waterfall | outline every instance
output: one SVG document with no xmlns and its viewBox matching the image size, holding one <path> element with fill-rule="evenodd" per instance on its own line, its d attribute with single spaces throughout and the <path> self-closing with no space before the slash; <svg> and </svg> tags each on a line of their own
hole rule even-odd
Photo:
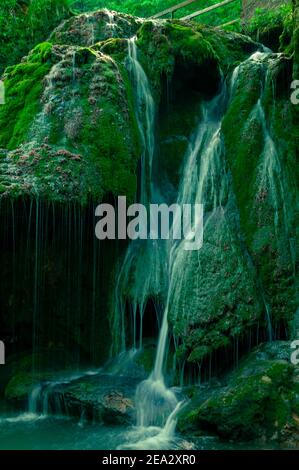
<svg viewBox="0 0 299 470">
<path fill-rule="evenodd" d="M 136 240 L 131 242 L 128 248 L 117 277 L 116 283 L 114 305 L 115 310 L 113 316 L 114 320 L 113 331 L 121 331 L 120 345 L 112 345 L 112 356 L 115 349 L 125 351 L 126 347 L 125 320 L 125 300 L 122 295 L 123 291 L 130 291 L 130 298 L 132 306 L 133 325 L 133 348 L 142 347 L 143 325 L 143 316 L 150 293 L 158 295 L 161 291 L 161 287 L 165 282 L 165 243 L 158 240 Z M 140 186 L 138 192 L 138 201 L 147 207 L 156 196 L 152 181 L 153 165 L 155 150 L 155 138 L 154 134 L 155 118 L 155 105 L 147 76 L 138 59 L 136 41 L 135 37 L 128 40 L 128 53 L 127 66 L 135 92 L 135 100 L 136 118 L 142 145 L 142 153 L 140 159 Z M 140 329 L 137 333 L 136 322 L 138 313 L 140 317 Z M 159 314 L 158 301 L 155 305 L 158 318 Z M 145 273 L 144 266 L 148 266 Z"/>
<path fill-rule="evenodd" d="M 203 105 L 201 122 L 189 147 L 185 161 L 183 174 L 177 200 L 179 205 L 201 203 L 210 199 L 214 210 L 221 204 L 223 189 L 221 184 L 217 185 L 215 180 L 220 163 L 223 147 L 220 134 L 221 120 L 224 108 L 227 88 L 223 86 L 221 93 L 212 101 Z M 166 306 L 163 316 L 163 320 L 159 338 L 155 364 L 153 372 L 147 380 L 140 384 L 136 392 L 136 400 L 139 426 L 147 426 L 158 425 L 164 427 L 164 436 L 167 429 L 170 437 L 173 432 L 175 417 L 181 405 L 178 401 L 174 392 L 166 387 L 163 371 L 166 354 L 166 349 L 168 334 L 168 314 L 171 303 L 174 297 L 181 294 L 177 284 L 181 270 L 184 270 L 190 254 L 185 249 L 185 240 L 180 241 L 170 240 L 167 252 L 169 259 L 168 264 L 169 268 L 168 275 L 168 292 Z"/>
<path fill-rule="evenodd" d="M 177 415 L 182 405 L 176 390 L 168 387 L 164 371 L 167 354 L 169 330 L 168 323 L 169 314 L 173 315 L 173 307 L 182 318 L 189 316 L 181 301 L 186 280 L 193 268 L 195 263 L 200 266 L 200 253 L 186 250 L 186 240 L 173 240 L 171 236 L 169 240 L 144 241 L 136 240 L 130 244 L 119 273 L 116 288 L 118 317 L 121 316 L 123 351 L 125 347 L 125 306 L 123 291 L 131 298 L 134 323 L 134 348 L 136 344 L 136 316 L 138 311 L 141 317 L 140 340 L 138 346 L 142 346 L 142 320 L 147 300 L 150 295 L 161 293 L 161 283 L 165 288 L 163 292 L 164 308 L 160 330 L 154 367 L 148 379 L 140 383 L 136 390 L 137 430 L 131 437 L 130 448 L 154 448 L 173 439 Z M 261 72 L 261 96 L 252 112 L 261 123 L 264 139 L 264 149 L 261 158 L 261 183 L 265 178 L 274 183 L 274 170 L 279 168 L 279 160 L 276 148 L 267 126 L 262 101 L 268 70 L 266 65 L 270 52 L 256 52 L 248 59 L 234 69 L 228 88 L 224 80 L 217 96 L 201 105 L 198 127 L 190 140 L 185 157 L 176 203 L 182 206 L 186 204 L 205 204 L 204 229 L 208 242 L 217 245 L 227 231 L 228 242 L 232 241 L 232 227 L 229 213 L 233 199 L 229 175 L 226 165 L 225 152 L 221 129 L 223 118 L 230 100 L 233 99 L 243 67 L 253 65 Z M 138 59 L 138 52 L 135 38 L 128 41 L 128 68 L 135 91 L 136 109 L 136 116 L 143 146 L 139 198 L 140 202 L 146 205 L 154 201 L 160 191 L 155 186 L 154 167 L 153 163 L 155 156 L 155 106 L 148 79 L 144 70 Z M 270 339 L 272 337 L 271 312 L 265 301 L 265 309 Z M 144 272 L 144 266 L 148 267 L 144 277 L 140 278 L 140 273 Z M 275 194 L 276 184 L 270 184 Z"/>
<path fill-rule="evenodd" d="M 117 26 L 116 22 L 115 21 L 115 16 L 113 12 L 106 8 L 105 7 L 104 11 L 108 18 L 108 21 L 106 25 L 108 33 L 112 36 L 110 37 L 114 37 L 114 33 Z"/>
<path fill-rule="evenodd" d="M 40 398 L 42 390 L 42 386 L 43 385 L 39 384 L 35 387 L 34 387 L 28 398 L 28 405 L 29 413 L 36 414 L 37 414 L 38 410 L 38 402 Z"/>
<path fill-rule="evenodd" d="M 134 296 L 133 305 L 135 321 L 137 303 L 141 312 L 150 292 L 154 292 L 152 279 L 154 271 L 157 280 L 161 277 L 160 270 L 164 271 L 166 286 L 165 305 L 158 343 L 154 368 L 148 379 L 139 384 L 136 391 L 137 423 L 138 433 L 132 438 L 135 443 L 130 445 L 137 449 L 146 446 L 153 448 L 173 438 L 176 422 L 176 416 L 182 405 L 176 395 L 176 391 L 167 387 L 164 375 L 164 368 L 167 355 L 168 333 L 168 314 L 173 298 L 181 293 L 177 283 L 180 278 L 180 270 L 184 270 L 190 254 L 185 248 L 186 240 L 173 240 L 171 236 L 168 241 L 158 240 L 154 242 L 146 241 L 142 258 L 144 263 L 144 252 L 147 253 L 146 261 L 155 260 L 153 264 L 149 263 L 146 281 L 140 286 L 136 280 L 133 288 Z M 222 204 L 226 191 L 226 180 L 222 177 L 222 165 L 223 146 L 220 129 L 226 103 L 227 93 L 225 84 L 222 85 L 221 92 L 213 100 L 202 105 L 200 123 L 189 145 L 183 168 L 183 174 L 177 198 L 177 204 L 200 204 L 204 202 L 210 207 L 206 224 Z M 139 61 L 135 38 L 128 41 L 128 66 L 136 95 L 136 115 L 143 146 L 141 161 L 140 201 L 144 204 L 152 202 L 160 190 L 154 187 L 153 162 L 155 151 L 154 126 L 155 120 L 155 106 L 146 74 Z M 138 242 L 132 242 L 129 247 L 119 274 L 116 289 L 118 296 L 118 306 L 121 310 L 122 320 L 122 328 L 124 328 L 124 307 L 120 293 L 131 280 L 131 267 L 139 262 Z"/>
<path fill-rule="evenodd" d="M 141 204 L 147 204 L 151 198 L 152 194 L 152 170 L 155 147 L 154 127 L 155 117 L 155 106 L 148 79 L 145 72 L 138 59 L 136 41 L 136 36 L 128 40 L 128 68 L 131 73 L 133 82 L 136 90 L 136 104 L 137 108 L 136 115 L 137 120 L 143 147 L 143 151 L 141 156 L 140 201 Z"/>
</svg>

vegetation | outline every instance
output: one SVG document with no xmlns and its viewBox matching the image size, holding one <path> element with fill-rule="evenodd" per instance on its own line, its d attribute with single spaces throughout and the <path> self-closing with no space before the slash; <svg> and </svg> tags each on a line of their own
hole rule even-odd
<svg viewBox="0 0 299 470">
<path fill-rule="evenodd" d="M 75 13 L 90 11 L 105 8 L 142 17 L 149 17 L 178 3 L 180 0 L 144 0 L 139 2 L 134 0 L 3 0 L 0 4 L 0 75 L 4 70 L 6 66 L 18 63 L 36 44 L 48 40 L 50 34 L 53 30 L 62 20 L 70 17 Z M 289 45 L 293 27 L 291 5 L 284 5 L 275 10 L 257 9 L 255 15 L 246 31 L 254 38 L 260 40 L 270 46 L 275 42 L 274 49 L 281 47 L 284 51 Z M 221 25 L 236 19 L 240 18 L 241 1 L 239 0 L 229 5 L 206 14 L 194 19 L 199 23 L 213 25 Z M 184 16 L 202 8 L 202 2 L 196 2 L 175 13 L 175 19 Z M 239 23 L 227 27 L 227 29 L 239 31 L 241 27 Z M 215 4 L 216 0 L 206 0 L 204 4 L 205 7 Z"/>
<path fill-rule="evenodd" d="M 79 11 L 91 11 L 100 8 L 107 8 L 121 12 L 129 13 L 141 17 L 149 17 L 157 13 L 180 3 L 180 0 L 144 0 L 140 1 L 132 0 L 72 0 L 72 6 Z M 225 8 L 225 6 L 215 12 L 208 13 L 201 16 L 199 21 L 205 24 L 218 25 L 234 20 L 240 17 L 241 1 L 239 0 Z M 217 3 L 216 0 L 205 0 L 204 5 L 200 1 L 182 9 L 174 15 L 178 18 L 187 15 L 193 12 Z"/>
<path fill-rule="evenodd" d="M 38 43 L 46 40 L 53 29 L 65 18 L 69 17 L 71 13 L 69 5 L 69 0 L 2 0 L 0 3 L 0 75 L 5 67 L 16 63 L 34 47 Z"/>
<path fill-rule="evenodd" d="M 292 4 L 285 4 L 275 9 L 257 8 L 254 15 L 251 20 L 247 32 L 253 37 L 271 47 L 278 50 L 279 48 L 284 49 L 288 47 L 292 38 L 293 28 Z"/>
</svg>

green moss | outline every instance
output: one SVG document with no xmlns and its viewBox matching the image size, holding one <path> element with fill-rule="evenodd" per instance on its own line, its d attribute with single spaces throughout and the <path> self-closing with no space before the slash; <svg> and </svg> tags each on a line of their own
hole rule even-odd
<svg viewBox="0 0 299 470">
<path fill-rule="evenodd" d="M 8 68 L 5 73 L 4 78 L 6 102 L 0 109 L 0 147 L 14 149 L 26 140 L 30 126 L 41 107 L 39 99 L 42 91 L 42 80 L 49 71 L 51 67 L 51 63 L 50 59 L 52 46 L 50 43 L 43 43 L 35 48 L 23 63 Z"/>
<path fill-rule="evenodd" d="M 250 62 L 250 67 L 242 66 L 230 105 L 222 125 L 226 149 L 226 153 L 232 173 L 234 191 L 236 196 L 240 215 L 241 228 L 252 259 L 257 269 L 257 273 L 267 294 L 267 301 L 271 308 L 272 320 L 274 324 L 283 318 L 289 320 L 295 310 L 295 289 L 293 275 L 293 257 L 286 242 L 286 232 L 295 233 L 296 228 L 296 216 L 293 209 L 296 205 L 296 176 L 298 172 L 296 162 L 297 129 L 289 96 L 289 82 L 285 79 L 291 75 L 290 60 L 282 55 L 279 59 L 270 64 L 261 102 L 266 116 L 263 129 L 261 112 L 258 108 L 258 101 L 261 95 L 261 80 L 260 69 Z M 272 168 L 267 161 L 267 157 L 271 151 L 268 146 L 268 155 L 264 154 L 266 140 L 270 135 L 276 154 L 271 156 Z"/>
<path fill-rule="evenodd" d="M 11 379 L 7 385 L 5 391 L 5 398 L 8 400 L 24 400 L 28 395 L 34 386 L 39 381 L 33 379 L 32 375 L 24 372 L 20 372 Z"/>
<path fill-rule="evenodd" d="M 119 60 L 124 58 L 127 54 L 128 46 L 128 42 L 126 39 L 118 38 L 111 38 L 104 41 L 97 43 L 93 48 L 100 51 L 105 54 L 107 54 L 114 57 L 114 58 Z"/>
<path fill-rule="evenodd" d="M 208 60 L 215 59 L 215 53 L 209 41 L 209 35 L 204 36 L 200 30 L 193 30 L 190 28 L 179 23 L 172 22 L 167 24 L 165 28 L 165 33 L 170 41 L 175 53 L 179 53 L 184 59 L 190 63 L 194 62 L 198 63 L 202 63 Z"/>
</svg>

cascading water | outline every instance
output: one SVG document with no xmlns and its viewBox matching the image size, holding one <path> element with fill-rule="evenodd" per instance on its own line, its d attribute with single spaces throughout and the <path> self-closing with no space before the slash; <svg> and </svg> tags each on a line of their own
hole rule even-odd
<svg viewBox="0 0 299 470">
<path fill-rule="evenodd" d="M 213 237 L 221 238 L 224 228 L 229 227 L 230 223 L 226 216 L 228 196 L 230 191 L 224 155 L 225 151 L 221 133 L 221 126 L 229 98 L 233 96 L 242 65 L 241 63 L 233 72 L 229 88 L 223 82 L 221 92 L 212 101 L 203 103 L 199 126 L 189 146 L 184 165 L 177 200 L 177 204 L 204 204 L 205 208 L 204 230 L 208 233 L 214 231 Z M 187 266 L 191 266 L 194 253 L 185 249 L 185 241 L 170 240 L 164 245 L 162 250 L 164 271 L 166 275 L 166 284 L 165 307 L 160 332 L 154 369 L 149 377 L 138 386 L 136 393 L 138 431 L 134 439 L 133 447 L 142 448 L 151 446 L 155 448 L 172 439 L 175 427 L 176 416 L 181 406 L 174 390 L 167 388 L 163 371 L 167 354 L 168 326 L 168 316 L 174 304 L 178 306 L 183 288 L 183 277 L 181 273 L 185 271 Z M 147 203 L 153 200 L 153 195 L 160 192 L 153 186 L 152 172 L 154 153 L 154 107 L 146 74 L 138 60 L 135 40 L 129 40 L 129 67 L 136 85 L 137 111 L 138 122 L 144 148 L 142 159 L 141 184 L 141 201 Z M 265 144 L 263 154 L 263 176 L 273 181 L 273 165 L 277 167 L 277 153 L 267 128 L 260 98 L 252 112 L 257 114 L 262 126 Z M 132 268 L 128 261 L 139 261 L 132 243 L 127 252 L 125 272 L 127 276 L 119 277 L 118 289 L 122 289 L 124 280 L 128 282 Z M 141 297 L 144 306 L 149 290 L 149 284 L 142 284 L 142 297 L 134 284 L 135 307 Z M 255 62 L 260 65 L 270 52 L 256 52 L 245 63 Z M 271 339 L 272 331 L 270 313 L 265 302 L 269 334 Z M 144 122 L 140 117 L 142 104 L 146 103 Z M 153 250 L 153 246 L 147 244 L 148 250 Z M 159 241 L 155 247 L 155 254 L 159 246 Z M 267 74 L 267 66 L 262 68 Z M 273 192 L 276 186 L 272 184 Z"/>
<path fill-rule="evenodd" d="M 174 296 L 180 293 L 177 284 L 178 274 L 188 261 L 188 252 L 185 248 L 186 240 L 178 241 L 169 241 L 167 253 L 169 270 L 168 275 L 168 294 L 158 344 L 156 359 L 154 369 L 150 377 L 139 386 L 136 393 L 136 398 L 138 418 L 138 425 L 143 427 L 158 425 L 164 427 L 163 432 L 164 438 L 172 439 L 175 427 L 175 419 L 182 403 L 179 403 L 174 392 L 166 387 L 163 371 L 166 354 L 166 349 L 168 334 L 168 312 Z M 190 144 L 187 154 L 181 183 L 177 201 L 179 205 L 201 203 L 206 199 L 206 193 L 209 189 L 214 208 L 221 205 L 222 191 L 221 185 L 216 186 L 213 175 L 217 176 L 217 170 L 223 147 L 220 136 L 221 114 L 224 108 L 226 93 L 225 85 L 222 91 L 212 102 L 203 105 L 203 117 L 196 133 L 194 141 Z M 199 153 L 201 157 L 198 162 Z"/>
<path fill-rule="evenodd" d="M 126 348 L 125 319 L 125 301 L 122 295 L 123 291 L 129 288 L 133 319 L 133 345 L 141 347 L 143 334 L 142 330 L 143 318 L 147 301 L 150 293 L 156 294 L 161 292 L 161 286 L 166 283 L 164 279 L 165 267 L 165 243 L 161 243 L 157 240 L 134 240 L 129 246 L 117 278 L 115 293 L 114 331 L 121 329 L 121 342 L 120 347 L 123 352 Z M 140 203 L 147 207 L 156 197 L 152 181 L 153 163 L 155 148 L 154 128 L 155 124 L 155 106 L 148 79 L 137 57 L 136 37 L 128 40 L 128 58 L 127 67 L 134 85 L 136 104 L 136 116 L 143 149 L 140 161 L 140 183 L 138 199 Z M 137 313 L 140 317 L 140 331 L 137 333 L 136 322 Z M 148 267 L 146 273 L 141 267 L 145 265 Z M 155 302 L 155 306 L 158 316 L 159 306 Z M 112 349 L 120 349 L 114 344 Z M 143 272 L 143 276 L 139 275 Z"/>
<path fill-rule="evenodd" d="M 152 170 L 155 147 L 154 127 L 155 121 L 155 105 L 146 73 L 138 60 L 138 55 L 136 43 L 136 36 L 128 41 L 128 68 L 131 73 L 134 83 L 136 86 L 136 103 L 137 109 L 136 116 L 137 120 L 143 147 L 143 151 L 141 157 L 140 200 L 141 204 L 148 204 L 152 196 Z M 143 114 L 143 105 L 145 107 L 145 111 Z"/>
<path fill-rule="evenodd" d="M 260 78 L 260 93 L 254 106 L 248 118 L 248 123 L 255 122 L 260 126 L 263 141 L 263 146 L 258 167 L 258 178 L 257 197 L 262 199 L 268 195 L 273 213 L 273 219 L 276 238 L 278 239 L 280 230 L 285 231 L 285 238 L 290 240 L 290 217 L 288 211 L 288 207 L 292 207 L 288 192 L 284 169 L 281 164 L 278 148 L 272 138 L 268 125 L 264 107 L 264 102 L 266 98 L 266 89 L 272 89 L 272 98 L 275 106 L 275 87 L 271 72 L 277 61 L 279 61 L 281 54 L 273 54 L 270 49 L 264 48 L 262 52 L 258 51 L 254 53 L 246 60 L 236 68 L 233 74 L 231 84 L 231 93 L 233 94 L 241 70 L 244 68 L 250 70 L 253 66 L 259 70 Z M 271 315 L 271 310 L 266 298 L 262 285 L 258 282 L 261 298 L 264 305 L 266 315 L 268 334 L 268 340 L 273 341 L 274 337 Z M 290 253 L 293 254 L 292 246 L 290 241 Z M 295 267 L 294 256 L 292 262 Z M 268 86 L 270 81 L 272 81 L 272 85 Z"/>
<path fill-rule="evenodd" d="M 169 240 L 165 243 L 161 239 L 154 244 L 147 242 L 146 247 L 150 259 L 159 259 L 163 255 L 163 261 L 162 265 L 166 276 L 166 286 L 165 307 L 160 331 L 154 368 L 149 378 L 141 383 L 136 390 L 137 420 L 137 432 L 131 437 L 134 442 L 131 446 L 139 448 L 150 447 L 157 448 L 171 441 L 175 430 L 176 416 L 182 404 L 178 400 L 174 390 L 168 388 L 165 382 L 164 369 L 167 352 L 168 328 L 168 313 L 174 296 L 180 293 L 177 283 L 179 278 L 178 273 L 188 262 L 189 253 L 185 248 L 186 241 Z M 215 211 L 221 206 L 226 190 L 226 179 L 221 180 L 223 146 L 220 133 L 221 121 L 225 108 L 227 92 L 224 84 L 221 91 L 215 99 L 203 105 L 202 110 L 202 117 L 194 138 L 191 142 L 186 156 L 182 178 L 177 199 L 177 204 L 199 204 L 209 201 L 210 213 L 206 223 Z M 145 204 L 154 200 L 155 195 L 160 193 L 153 185 L 152 171 L 154 154 L 154 104 L 147 77 L 138 59 L 136 40 L 132 38 L 129 42 L 129 70 L 136 86 L 137 118 L 144 150 L 141 161 L 141 189 L 140 200 Z M 129 247 L 117 284 L 117 293 L 122 290 L 124 281 L 129 282 L 132 259 L 136 264 L 136 243 L 132 242 Z M 142 298 L 142 309 L 152 286 L 151 281 L 142 284 L 142 293 L 141 297 L 138 284 L 132 289 L 135 295 L 134 303 L 135 307 Z M 145 110 L 145 119 L 141 118 L 142 104 Z M 156 274 L 157 270 L 157 264 L 154 264 Z M 194 232 L 197 227 L 192 227 Z M 122 319 L 124 314 L 122 310 Z"/>
<path fill-rule="evenodd" d="M 117 26 L 115 21 L 115 17 L 113 12 L 107 9 L 104 9 L 105 12 L 108 18 L 108 22 L 106 23 L 106 27 L 108 32 L 111 36 L 112 38 L 114 35 L 114 33 Z"/>
</svg>

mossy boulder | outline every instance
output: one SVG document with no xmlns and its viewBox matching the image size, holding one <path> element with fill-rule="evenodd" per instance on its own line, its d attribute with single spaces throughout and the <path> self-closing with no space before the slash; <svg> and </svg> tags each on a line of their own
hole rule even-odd
<svg viewBox="0 0 299 470">
<path fill-rule="evenodd" d="M 296 310 L 296 285 L 295 268 L 298 251 L 296 244 L 296 235 L 297 217 L 295 208 L 298 200 L 296 153 L 297 138 L 296 123 L 289 95 L 292 72 L 291 63 L 288 57 L 262 54 L 242 64 L 239 69 L 233 88 L 233 95 L 222 125 L 227 158 L 232 174 L 232 183 L 240 216 L 240 225 L 249 254 L 256 268 L 258 277 L 266 294 L 264 298 L 270 309 L 274 327 L 282 321 L 291 321 Z M 265 76 L 265 66 L 268 71 Z"/>
<path fill-rule="evenodd" d="M 27 407 L 29 396 L 33 389 L 42 382 L 47 382 L 57 380 L 63 376 L 68 374 L 73 370 L 74 358 L 71 357 L 71 354 L 62 349 L 57 349 L 50 348 L 41 350 L 37 353 L 11 356 L 5 367 L 6 371 L 6 377 L 1 377 L 2 384 L 4 387 L 4 396 L 5 400 L 16 407 L 21 408 Z"/>
<path fill-rule="evenodd" d="M 286 433 L 293 428 L 293 437 L 298 435 L 298 369 L 289 362 L 290 352 L 290 343 L 276 342 L 261 347 L 241 362 L 238 369 L 223 379 L 222 385 L 210 389 L 210 397 L 206 391 L 197 390 L 188 406 L 181 413 L 179 420 L 179 429 L 183 432 L 206 432 L 217 435 L 225 439 L 241 440 L 262 439 L 270 439 L 282 442 L 286 440 Z"/>
<path fill-rule="evenodd" d="M 99 374 L 91 377 L 86 377 L 73 381 L 68 385 L 57 386 L 53 391 L 53 401 L 57 400 L 63 403 L 66 414 L 76 417 L 83 417 L 87 420 L 91 420 L 101 422 L 108 424 L 133 424 L 136 417 L 135 403 L 134 399 L 135 395 L 135 390 L 139 382 L 139 378 L 125 377 L 121 376 L 105 375 Z M 54 407 L 53 412 L 56 412 Z"/>
<path fill-rule="evenodd" d="M 53 46 L 49 43 L 38 46 L 19 66 L 8 68 L 4 78 L 7 93 L 7 102 L 0 109 L 0 121 L 1 125 L 0 144 L 9 151 L 1 154 L 1 178 L 0 185 L 2 196 L 15 198 L 26 195 L 30 197 L 62 202 L 72 200 L 85 205 L 90 198 L 99 202 L 105 193 L 123 194 L 133 201 L 136 190 L 136 167 L 139 155 L 139 137 L 133 109 L 132 92 L 125 67 L 106 55 L 88 48 L 63 46 Z"/>
<path fill-rule="evenodd" d="M 51 357 L 47 350 L 31 356 L 26 356 L 15 361 L 11 366 L 11 377 L 6 385 L 4 398 L 9 405 L 19 409 L 27 409 L 30 404 L 30 397 L 33 391 L 35 395 L 34 410 L 39 413 L 45 412 L 53 414 L 65 414 L 79 419 L 102 422 L 109 424 L 132 424 L 135 419 L 135 390 L 140 381 L 146 378 L 153 361 L 153 351 L 150 347 L 145 350 L 134 354 L 127 353 L 119 357 L 117 361 L 108 361 L 102 371 L 93 370 L 74 373 L 73 365 L 67 362 L 61 351 L 57 352 Z M 56 356 L 60 352 L 60 358 Z"/>
<path fill-rule="evenodd" d="M 211 88 L 217 88 L 217 83 L 219 82 L 220 74 L 218 49 L 214 47 L 219 39 L 218 32 L 213 29 L 205 27 L 200 27 L 195 24 L 187 24 L 178 20 L 159 22 L 149 20 L 143 23 L 137 33 L 138 40 L 137 44 L 144 56 L 143 63 L 158 93 L 161 92 L 161 79 L 164 75 L 171 79 L 178 69 L 189 78 L 189 85 L 196 86 L 196 82 L 203 84 L 202 80 L 210 81 Z M 207 76 L 202 77 L 203 73 Z"/>
<path fill-rule="evenodd" d="M 175 285 L 184 287 L 179 291 L 179 287 L 174 288 L 170 299 L 169 320 L 175 335 L 183 341 L 176 353 L 179 360 L 195 364 L 200 364 L 216 350 L 228 351 L 233 348 L 235 338 L 241 337 L 260 321 L 262 322 L 262 306 L 255 280 L 255 274 L 245 257 L 237 235 L 239 228 L 232 218 L 225 219 L 218 211 L 214 215 L 210 215 L 209 221 L 205 228 L 205 241 L 200 251 L 181 252 L 180 256 L 186 267 L 183 273 L 179 271 L 181 263 L 177 263 L 178 268 L 175 272 Z M 231 214 L 237 214 L 234 204 L 230 201 L 229 205 Z"/>
</svg>

